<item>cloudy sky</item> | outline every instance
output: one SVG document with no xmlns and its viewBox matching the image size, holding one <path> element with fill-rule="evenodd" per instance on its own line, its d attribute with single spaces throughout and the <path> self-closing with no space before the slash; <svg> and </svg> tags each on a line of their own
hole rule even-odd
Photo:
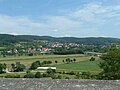
<svg viewBox="0 0 120 90">
<path fill-rule="evenodd" d="M 78 37 L 115 37 L 120 38 L 120 0 L 0 0 L 0 33 L 4 34 L 25 35 L 38 35 L 43 36 L 45 35 L 59 37 L 71 37 L 69 36 Z"/>
</svg>

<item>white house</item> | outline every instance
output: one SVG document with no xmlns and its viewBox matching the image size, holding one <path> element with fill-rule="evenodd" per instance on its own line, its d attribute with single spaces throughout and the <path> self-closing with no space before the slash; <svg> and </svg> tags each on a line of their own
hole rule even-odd
<svg viewBox="0 0 120 90">
<path fill-rule="evenodd" d="M 56 71 L 56 67 L 39 67 L 36 69 L 41 70 L 39 69 L 44 70 L 51 69 L 55 69 Z"/>
</svg>

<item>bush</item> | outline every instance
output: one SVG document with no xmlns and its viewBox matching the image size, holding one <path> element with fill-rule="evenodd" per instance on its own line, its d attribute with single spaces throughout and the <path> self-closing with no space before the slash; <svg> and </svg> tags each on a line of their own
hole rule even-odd
<svg viewBox="0 0 120 90">
<path fill-rule="evenodd" d="M 40 72 L 36 72 L 35 77 L 36 78 L 42 78 L 43 77 L 41 73 Z"/>
<path fill-rule="evenodd" d="M 51 78 L 54 79 L 62 79 L 62 75 L 52 75 Z"/>
<path fill-rule="evenodd" d="M 16 65 L 16 66 L 14 70 L 14 72 L 17 72 L 24 71 L 25 67 L 26 68 L 24 64 L 20 64 Z"/>
<path fill-rule="evenodd" d="M 10 75 L 6 75 L 5 78 L 20 78 L 20 75 L 18 75 L 8 74 Z"/>
<path fill-rule="evenodd" d="M 35 69 L 36 69 L 41 66 L 41 65 L 40 61 L 36 61 L 32 63 L 30 69 L 34 70 Z"/>
<path fill-rule="evenodd" d="M 26 73 L 30 73 L 30 70 L 27 70 Z"/>
<path fill-rule="evenodd" d="M 83 79 L 90 79 L 91 77 L 91 73 L 89 72 L 82 72 L 81 77 Z"/>
<path fill-rule="evenodd" d="M 43 73 L 43 77 L 48 77 L 50 76 L 46 73 Z"/>
<path fill-rule="evenodd" d="M 25 78 L 35 78 L 35 75 L 31 73 L 27 73 L 24 77 Z"/>
<path fill-rule="evenodd" d="M 68 74 L 72 75 L 75 75 L 74 71 L 72 71 Z"/>
<path fill-rule="evenodd" d="M 95 59 L 96 58 L 92 57 L 91 56 L 90 61 L 95 61 Z"/>
<path fill-rule="evenodd" d="M 44 61 L 43 60 L 42 65 L 47 64 L 52 64 L 52 61 Z"/>
<path fill-rule="evenodd" d="M 53 69 L 49 68 L 48 70 L 47 68 L 47 73 L 50 74 L 54 74 L 56 71 Z"/>
<path fill-rule="evenodd" d="M 33 56 L 33 53 L 29 53 L 28 56 Z"/>
<path fill-rule="evenodd" d="M 65 79 L 70 79 L 70 77 L 65 77 Z"/>
</svg>

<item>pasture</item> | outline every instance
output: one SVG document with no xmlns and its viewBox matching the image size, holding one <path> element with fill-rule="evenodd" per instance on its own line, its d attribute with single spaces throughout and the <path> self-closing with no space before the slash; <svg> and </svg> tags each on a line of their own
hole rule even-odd
<svg viewBox="0 0 120 90">
<path fill-rule="evenodd" d="M 32 62 L 37 61 L 37 60 L 42 62 L 43 61 L 52 61 L 52 64 L 47 66 L 56 66 L 58 71 L 60 70 L 61 71 L 82 71 L 80 72 L 84 71 L 88 71 L 91 72 L 96 73 L 100 72 L 100 69 L 98 65 L 100 61 L 100 60 L 97 56 L 95 61 L 90 61 L 88 60 L 92 57 L 91 56 L 87 56 L 82 54 L 74 54 L 72 55 L 47 55 L 31 56 L 24 56 L 20 57 L 22 56 L 17 57 L 19 56 L 14 57 L 16 56 L 12 57 L 14 56 L 10 57 L 3 57 L 5 58 L 1 57 L 0 59 L 0 63 L 6 63 L 9 69 L 10 66 L 11 68 L 11 64 L 14 63 L 18 62 L 18 61 L 22 64 L 29 66 L 30 66 Z M 62 61 L 68 58 L 73 59 L 75 58 L 76 60 L 76 62 L 71 63 L 67 64 L 64 62 Z M 55 62 L 57 59 L 58 63 L 56 64 Z"/>
<path fill-rule="evenodd" d="M 57 60 L 59 64 L 63 62 L 62 61 L 68 58 L 73 59 L 75 58 L 77 62 L 79 61 L 83 61 L 88 59 L 91 57 L 80 54 L 76 54 L 74 55 L 46 55 L 32 56 L 25 56 L 19 57 L 21 56 L 17 57 L 19 56 L 14 57 L 16 56 L 12 57 L 14 56 L 10 57 L 3 57 L 5 58 L 1 57 L 0 58 L 0 63 L 5 63 L 9 65 L 13 63 L 18 62 L 18 61 L 22 63 L 22 64 L 29 65 L 33 62 L 36 61 L 42 61 L 40 62 L 45 61 L 52 61 L 54 65 L 55 60 Z"/>
</svg>

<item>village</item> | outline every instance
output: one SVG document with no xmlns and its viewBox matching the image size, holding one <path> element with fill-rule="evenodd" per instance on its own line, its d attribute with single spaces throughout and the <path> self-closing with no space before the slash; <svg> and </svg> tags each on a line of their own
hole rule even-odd
<svg viewBox="0 0 120 90">
<path fill-rule="evenodd" d="M 91 45 L 87 45 L 76 43 L 66 43 L 56 42 L 40 41 L 35 41 L 33 42 L 23 42 L 17 43 L 11 46 L 3 46 L 5 47 L 4 49 L 0 49 L 0 54 L 1 58 L 3 55 L 3 57 L 10 56 L 31 56 L 35 55 L 48 54 L 71 54 L 69 53 L 74 54 L 82 54 L 88 52 L 94 52 L 98 53 L 102 51 L 99 50 L 109 47 L 104 45 L 104 46 Z"/>
</svg>

